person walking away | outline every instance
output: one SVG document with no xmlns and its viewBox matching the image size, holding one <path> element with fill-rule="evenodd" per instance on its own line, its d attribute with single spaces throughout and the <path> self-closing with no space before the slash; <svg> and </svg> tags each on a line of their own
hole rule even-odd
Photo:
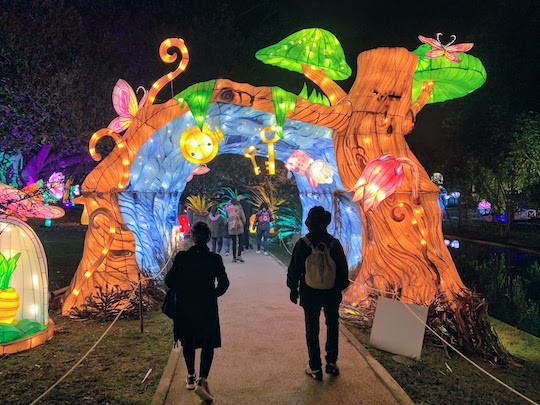
<svg viewBox="0 0 540 405">
<path fill-rule="evenodd" d="M 211 242 L 212 246 L 212 252 L 215 253 L 220 254 L 222 248 L 223 240 L 223 231 L 225 227 L 225 221 L 218 210 L 216 206 L 213 206 L 209 215 L 208 220 L 212 234 Z"/>
<path fill-rule="evenodd" d="M 197 221 L 191 229 L 191 235 L 194 245 L 187 251 L 182 251 L 177 254 L 172 267 L 165 278 L 165 284 L 177 292 L 176 310 L 174 320 L 174 343 L 181 342 L 183 355 L 187 369 L 186 388 L 194 391 L 202 400 L 212 400 L 214 396 L 210 392 L 207 381 L 213 359 L 215 348 L 221 347 L 221 339 L 217 299 L 226 292 L 229 286 L 229 282 L 221 256 L 210 252 L 207 245 L 211 237 L 211 231 L 207 223 L 203 221 Z M 195 367 L 195 350 L 201 348 L 199 378 L 196 380 Z"/>
<path fill-rule="evenodd" d="M 322 380 L 323 376 L 319 340 L 319 322 L 321 309 L 324 310 L 327 330 L 326 345 L 326 365 L 325 369 L 326 373 L 335 376 L 339 375 L 339 369 L 337 365 L 339 329 L 338 318 L 339 307 L 342 300 L 342 291 L 349 286 L 347 260 L 342 246 L 339 241 L 326 231 L 331 221 L 331 214 L 319 205 L 310 209 L 305 224 L 310 232 L 295 244 L 287 274 L 287 285 L 290 289 L 290 300 L 295 304 L 299 301 L 304 310 L 305 318 L 306 338 L 309 360 L 306 374 L 317 380 Z M 326 251 L 334 262 L 335 278 L 327 285 L 322 286 L 313 283 L 311 259 L 316 253 L 314 249 L 319 250 L 319 254 L 326 256 Z M 306 267 L 310 272 L 306 280 Z M 308 283 L 317 287 L 317 288 L 310 287 Z"/>
<path fill-rule="evenodd" d="M 273 220 L 272 215 L 266 202 L 262 202 L 255 216 L 255 220 L 253 226 L 254 229 L 256 229 L 256 238 L 257 248 L 256 253 L 259 254 L 261 253 L 261 241 L 264 250 L 264 254 L 268 256 L 268 239 L 270 231 L 270 224 Z"/>
<path fill-rule="evenodd" d="M 246 219 L 244 226 L 243 239 L 243 250 L 246 251 L 251 247 L 252 249 L 252 245 L 250 245 L 250 235 L 249 231 L 250 225 L 250 219 L 253 213 L 253 206 L 250 201 L 240 194 L 237 198 L 244 212 Z"/>
<path fill-rule="evenodd" d="M 228 232 L 231 237 L 233 258 L 233 263 L 236 263 L 237 261 L 244 262 L 244 259 L 242 258 L 243 238 L 244 226 L 246 219 L 243 209 L 237 199 L 232 199 L 230 204 L 226 211 L 227 215 L 227 220 Z"/>
<path fill-rule="evenodd" d="M 227 218 L 225 218 L 225 223 L 224 230 L 222 235 L 223 239 L 223 248 L 225 252 L 225 256 L 228 256 L 229 254 L 231 242 L 231 237 L 228 232 L 228 229 Z M 223 210 L 227 213 L 227 208 L 231 205 L 231 201 L 230 200 L 223 206 Z"/>
</svg>

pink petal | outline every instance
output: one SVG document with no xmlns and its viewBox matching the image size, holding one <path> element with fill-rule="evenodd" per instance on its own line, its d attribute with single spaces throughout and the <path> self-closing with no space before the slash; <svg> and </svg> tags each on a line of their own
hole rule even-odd
<svg viewBox="0 0 540 405">
<path fill-rule="evenodd" d="M 312 188 L 312 189 L 316 189 L 318 185 L 317 181 L 310 175 L 309 171 L 306 171 L 305 174 L 307 180 L 309 184 Z"/>
<path fill-rule="evenodd" d="M 112 96 L 112 100 L 114 108 L 120 117 L 131 117 L 135 116 L 138 110 L 137 99 L 135 94 L 133 90 L 129 84 L 125 81 L 123 79 L 119 79 L 116 84 L 113 90 Z"/>
<path fill-rule="evenodd" d="M 108 125 L 108 128 L 113 130 L 114 132 L 119 133 L 120 133 L 126 130 L 131 124 L 132 120 L 131 118 L 117 117 Z"/>
<path fill-rule="evenodd" d="M 364 198 L 364 194 L 365 188 L 364 186 L 360 186 L 356 191 L 351 201 L 354 202 L 360 201 Z"/>
</svg>

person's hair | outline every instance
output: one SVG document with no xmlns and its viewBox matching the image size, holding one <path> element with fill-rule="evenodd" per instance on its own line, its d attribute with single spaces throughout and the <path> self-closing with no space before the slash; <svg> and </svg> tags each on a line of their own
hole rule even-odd
<svg viewBox="0 0 540 405">
<path fill-rule="evenodd" d="M 205 244 L 210 240 L 212 232 L 208 224 L 204 221 L 197 221 L 191 228 L 191 236 L 193 240 L 196 245 Z"/>
<path fill-rule="evenodd" d="M 266 202 L 262 202 L 260 205 L 259 209 L 261 210 L 264 209 L 269 210 L 268 204 Z"/>
<path fill-rule="evenodd" d="M 239 203 L 237 199 L 235 198 L 234 197 L 231 201 L 232 204 L 236 206 L 240 204 Z"/>
<path fill-rule="evenodd" d="M 324 230 L 330 224 L 331 220 L 331 216 L 330 212 L 326 211 L 322 206 L 316 206 L 311 208 L 308 214 L 307 218 L 305 222 L 306 225 L 310 231 L 317 231 Z"/>
</svg>

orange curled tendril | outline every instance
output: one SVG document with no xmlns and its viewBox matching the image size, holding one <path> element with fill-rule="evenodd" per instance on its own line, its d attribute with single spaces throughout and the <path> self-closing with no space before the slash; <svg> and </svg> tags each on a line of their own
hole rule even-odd
<svg viewBox="0 0 540 405">
<path fill-rule="evenodd" d="M 129 169 L 130 163 L 129 155 L 126 142 L 121 136 L 112 130 L 108 128 L 103 128 L 94 133 L 91 138 L 89 144 L 89 152 L 92 158 L 96 161 L 100 161 L 102 157 L 95 149 L 97 143 L 102 137 L 109 136 L 113 138 L 115 142 L 118 149 L 120 149 L 121 156 L 122 162 L 122 177 L 118 184 L 118 189 L 123 189 L 127 183 L 129 176 Z"/>
<path fill-rule="evenodd" d="M 179 38 L 169 38 L 162 42 L 159 49 L 160 59 L 166 63 L 172 63 L 176 61 L 178 52 L 171 54 L 168 53 L 169 49 L 174 47 L 178 49 L 183 56 L 177 69 L 158 79 L 152 86 L 149 92 L 148 100 L 145 105 L 152 105 L 157 95 L 164 85 L 170 82 L 186 69 L 189 61 L 189 55 L 187 47 L 185 45 L 183 40 Z"/>
<path fill-rule="evenodd" d="M 112 214 L 110 210 L 106 208 L 101 207 L 92 212 L 89 219 L 89 229 L 94 230 L 100 229 L 100 226 L 95 220 L 98 215 L 102 215 L 106 217 L 109 221 L 109 234 L 108 239 L 105 244 L 99 256 L 92 266 L 84 273 L 84 278 L 79 281 L 76 286 L 77 287 L 73 289 L 73 293 L 76 297 L 79 293 L 81 284 L 90 277 L 95 270 L 102 264 L 106 257 L 115 238 L 116 229 L 112 218 Z"/>
</svg>

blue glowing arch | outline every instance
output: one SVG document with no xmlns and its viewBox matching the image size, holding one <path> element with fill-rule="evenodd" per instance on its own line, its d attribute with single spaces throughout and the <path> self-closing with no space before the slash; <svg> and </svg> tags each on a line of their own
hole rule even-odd
<svg viewBox="0 0 540 405">
<path fill-rule="evenodd" d="M 181 153 L 178 140 L 184 131 L 196 125 L 191 113 L 186 113 L 157 130 L 140 148 L 131 166 L 129 184 L 119 195 L 119 204 L 123 219 L 135 236 L 137 265 L 151 274 L 155 274 L 172 255 L 171 242 L 172 229 L 177 223 L 177 212 L 179 199 L 186 185 L 186 179 L 197 165 L 186 160 Z M 303 176 L 295 175 L 303 211 L 303 222 L 311 206 L 320 205 L 334 214 L 332 193 L 334 189 L 343 189 L 337 171 L 331 136 L 332 131 L 328 128 L 291 120 L 285 120 L 283 139 L 275 143 L 275 160 L 286 161 L 294 150 L 299 149 L 315 159 L 321 159 L 332 165 L 335 171 L 333 184 L 320 184 L 314 191 Z M 247 107 L 215 102 L 209 105 L 205 125 L 211 128 L 218 127 L 223 133 L 225 139 L 220 142 L 218 154 L 237 154 L 243 156 L 243 150 L 250 145 L 257 146 L 259 156 L 266 156 L 267 147 L 258 136 L 262 128 L 275 124 L 275 115 Z M 347 251 L 349 266 L 353 267 L 361 261 L 361 223 L 356 204 L 350 202 L 350 197 L 345 194 L 340 196 L 341 226 L 337 228 L 334 222 L 330 224 L 329 231 L 335 233 Z M 303 234 L 307 231 L 304 224 Z"/>
</svg>

